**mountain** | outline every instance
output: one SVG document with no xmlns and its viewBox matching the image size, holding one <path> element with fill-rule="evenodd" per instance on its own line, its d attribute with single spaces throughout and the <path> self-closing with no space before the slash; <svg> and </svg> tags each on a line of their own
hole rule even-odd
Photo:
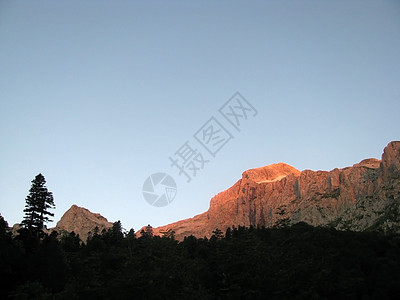
<svg viewBox="0 0 400 300">
<path fill-rule="evenodd" d="M 85 242 L 87 238 L 90 231 L 92 234 L 97 226 L 99 234 L 104 229 L 108 229 L 112 227 L 113 223 L 109 222 L 106 218 L 97 213 L 92 213 L 87 209 L 76 205 L 72 205 L 70 209 L 64 213 L 64 214 L 53 230 L 55 230 L 60 233 L 65 232 L 73 232 L 79 234 L 80 238 Z"/>
<path fill-rule="evenodd" d="M 186 236 L 193 235 L 197 237 L 210 237 L 215 229 L 225 231 L 228 227 L 237 226 L 253 226 L 278 227 L 303 222 L 316 226 L 329 226 L 342 230 L 351 230 L 356 231 L 375 230 L 388 233 L 393 232 L 400 233 L 400 141 L 394 141 L 389 143 L 385 149 L 381 160 L 372 158 L 364 160 L 350 167 L 329 171 L 314 171 L 308 170 L 300 171 L 284 163 L 275 164 L 245 171 L 240 179 L 230 188 L 218 194 L 211 199 L 209 210 L 197 216 L 153 229 L 155 236 L 167 231 L 174 231 L 177 239 L 181 240 Z"/>
</svg>

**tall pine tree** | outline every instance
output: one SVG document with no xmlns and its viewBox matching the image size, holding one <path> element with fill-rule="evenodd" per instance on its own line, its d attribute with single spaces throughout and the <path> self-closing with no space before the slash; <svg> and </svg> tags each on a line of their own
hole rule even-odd
<svg viewBox="0 0 400 300">
<path fill-rule="evenodd" d="M 46 181 L 44 176 L 42 174 L 38 174 L 32 182 L 32 185 L 30 189 L 29 194 L 26 198 L 26 203 L 24 211 L 25 215 L 24 219 L 21 223 L 22 226 L 28 230 L 33 233 L 40 233 L 44 227 L 44 224 L 50 221 L 53 221 L 48 218 L 55 215 L 47 210 L 51 208 L 55 208 L 52 192 L 48 191 L 47 187 L 45 185 Z"/>
</svg>

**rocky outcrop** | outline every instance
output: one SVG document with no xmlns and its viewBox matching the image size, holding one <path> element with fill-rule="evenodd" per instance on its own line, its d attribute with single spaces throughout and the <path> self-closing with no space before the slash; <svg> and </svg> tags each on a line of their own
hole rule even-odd
<svg viewBox="0 0 400 300">
<path fill-rule="evenodd" d="M 93 233 L 97 230 L 99 234 L 104 229 L 108 229 L 112 227 L 113 223 L 109 222 L 106 218 L 97 213 L 91 213 L 88 209 L 80 207 L 76 205 L 72 205 L 70 209 L 64 213 L 64 214 L 53 230 L 55 230 L 60 233 L 67 232 L 74 232 L 75 234 L 79 234 L 80 238 L 84 241 L 86 241 L 89 233 Z"/>
<path fill-rule="evenodd" d="M 210 237 L 216 228 L 225 231 L 228 227 L 237 226 L 255 226 L 278 227 L 303 222 L 316 226 L 329 226 L 342 230 L 353 230 L 357 231 L 372 230 L 377 230 L 385 232 L 400 232 L 400 142 L 396 141 L 388 144 L 382 156 L 382 160 L 374 159 L 366 159 L 350 167 L 329 171 L 316 171 L 306 170 L 301 172 L 287 164 L 281 163 L 246 171 L 242 174 L 242 178 L 230 188 L 218 194 L 211 199 L 209 211 L 195 217 L 153 229 L 153 233 L 157 235 L 169 230 L 174 231 L 177 239 L 181 240 L 184 236 L 193 235 L 197 237 Z"/>
</svg>

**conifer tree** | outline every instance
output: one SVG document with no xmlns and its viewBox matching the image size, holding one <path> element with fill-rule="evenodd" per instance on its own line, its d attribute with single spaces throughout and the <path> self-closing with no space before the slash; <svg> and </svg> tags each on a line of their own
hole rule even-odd
<svg viewBox="0 0 400 300">
<path fill-rule="evenodd" d="M 47 210 L 51 209 L 50 208 L 54 210 L 55 206 L 52 192 L 48 191 L 47 187 L 45 185 L 46 181 L 44 176 L 42 174 L 38 174 L 32 182 L 32 185 L 26 198 L 26 202 L 24 211 L 25 215 L 24 219 L 21 223 L 22 226 L 33 233 L 40 233 L 44 227 L 46 222 L 53 221 L 49 218 L 55 215 Z"/>
<path fill-rule="evenodd" d="M 149 223 L 145 228 L 140 231 L 142 232 L 140 232 L 142 237 L 153 237 L 153 229 L 151 225 Z"/>
</svg>

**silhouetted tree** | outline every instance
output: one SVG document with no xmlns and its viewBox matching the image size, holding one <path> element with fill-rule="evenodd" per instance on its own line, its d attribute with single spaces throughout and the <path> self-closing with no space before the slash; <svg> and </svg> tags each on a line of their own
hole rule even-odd
<svg viewBox="0 0 400 300">
<path fill-rule="evenodd" d="M 121 238 L 124 236 L 123 232 L 123 228 L 120 220 L 119 220 L 115 222 L 114 221 L 112 228 L 111 227 L 111 232 L 115 235 L 116 235 Z"/>
<path fill-rule="evenodd" d="M 149 224 L 143 229 L 142 229 L 140 233 L 141 233 L 142 237 L 153 237 L 153 230 L 151 225 Z"/>
<path fill-rule="evenodd" d="M 116 221 L 115 223 L 114 221 L 112 228 L 108 229 L 105 233 L 105 230 L 102 235 L 105 240 L 109 242 L 114 244 L 120 241 L 124 238 L 124 235 L 122 225 L 120 221 Z"/>
<path fill-rule="evenodd" d="M 132 227 L 126 235 L 126 238 L 130 240 L 133 239 L 137 238 L 136 237 L 135 231 Z"/>
<path fill-rule="evenodd" d="M 20 223 L 23 227 L 32 233 L 39 234 L 42 230 L 47 222 L 52 221 L 48 218 L 55 215 L 47 210 L 51 208 L 55 208 L 52 192 L 48 191 L 47 187 L 45 186 L 46 180 L 42 174 L 38 174 L 32 182 L 32 185 L 26 198 L 26 203 L 24 211 L 25 215 L 24 220 Z"/>
<path fill-rule="evenodd" d="M 216 229 L 212 232 L 213 234 L 212 238 L 213 237 L 214 237 L 218 240 L 222 239 L 224 236 L 223 232 L 219 229 L 218 228 Z"/>
<path fill-rule="evenodd" d="M 6 220 L 0 215 L 0 240 L 7 239 L 11 238 L 11 234 L 8 231 L 8 224 Z"/>
<path fill-rule="evenodd" d="M 228 227 L 225 234 L 225 238 L 229 240 L 230 238 L 231 240 L 232 235 L 232 231 L 230 227 Z"/>
</svg>

